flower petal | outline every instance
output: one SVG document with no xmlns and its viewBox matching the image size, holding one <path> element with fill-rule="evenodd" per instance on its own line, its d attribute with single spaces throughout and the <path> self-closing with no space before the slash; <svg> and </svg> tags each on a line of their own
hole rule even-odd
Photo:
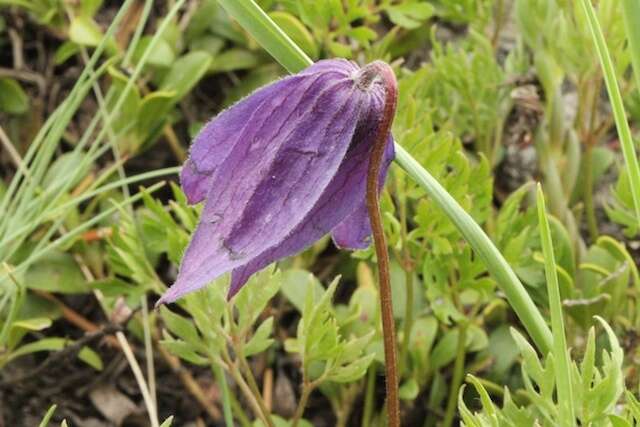
<svg viewBox="0 0 640 427">
<path fill-rule="evenodd" d="M 233 297 L 247 281 L 251 275 L 275 261 L 294 254 L 308 247 L 336 227 L 353 218 L 359 221 L 364 219 L 369 235 L 370 229 L 364 198 L 366 187 L 366 181 L 369 158 L 372 147 L 371 141 L 373 129 L 367 129 L 354 139 L 353 148 L 349 151 L 335 176 L 313 208 L 304 219 L 291 233 L 285 240 L 270 248 L 244 265 L 233 270 L 231 283 L 227 298 Z M 393 139 L 390 135 L 385 155 L 385 160 L 381 170 L 380 183 L 383 184 L 388 167 L 394 156 L 393 145 Z M 381 102 L 376 102 L 372 112 L 382 107 Z M 364 216 L 363 218 L 361 208 L 364 207 Z M 365 227 L 358 228 L 359 233 Z"/>
<path fill-rule="evenodd" d="M 253 93 L 219 114 L 207 123 L 198 134 L 190 148 L 190 154 L 181 171 L 180 177 L 181 185 L 190 204 L 198 203 L 205 199 L 213 177 L 217 169 L 224 161 L 238 143 L 243 143 L 242 138 L 254 123 L 254 117 L 264 110 L 272 106 L 266 102 L 283 93 L 290 93 L 298 85 L 308 78 L 337 71 L 347 76 L 358 69 L 353 63 L 342 59 L 320 61 L 305 69 L 302 73 L 288 77 L 257 90 Z"/>
<path fill-rule="evenodd" d="M 205 207 L 196 231 L 186 251 L 176 283 L 162 297 L 160 303 L 172 301 L 186 293 L 198 289 L 222 274 L 246 263 L 270 247 L 277 245 L 306 217 L 338 170 L 352 141 L 356 127 L 366 113 L 369 94 L 356 90 L 350 72 L 345 71 L 341 60 L 341 66 L 334 70 L 301 75 L 297 84 L 274 93 L 255 110 L 250 117 L 244 117 L 252 123 L 239 131 L 238 141 L 218 163 L 209 179 Z"/>
<path fill-rule="evenodd" d="M 190 154 L 181 171 L 181 185 L 190 205 L 203 201 L 210 187 L 210 182 L 216 170 L 224 161 L 232 150 L 240 140 L 240 136 L 252 122 L 252 117 L 261 112 L 265 102 L 275 95 L 278 91 L 288 91 L 290 87 L 296 85 L 299 78 L 285 79 L 259 90 L 253 95 L 244 99 L 221 113 L 205 125 L 196 137 L 190 149 Z"/>
<path fill-rule="evenodd" d="M 333 242 L 340 248 L 353 250 L 366 249 L 370 243 L 371 229 L 366 201 L 366 191 L 360 196 L 361 200 L 357 208 L 331 231 Z M 393 141 L 392 136 L 389 136 L 384 155 L 384 159 L 381 167 L 379 179 L 379 190 L 382 190 L 388 169 L 395 156 Z"/>
</svg>

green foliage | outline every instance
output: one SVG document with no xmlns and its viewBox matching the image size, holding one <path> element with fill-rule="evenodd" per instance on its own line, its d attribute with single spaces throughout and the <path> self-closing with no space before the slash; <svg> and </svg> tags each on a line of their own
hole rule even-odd
<svg viewBox="0 0 640 427">
<path fill-rule="evenodd" d="M 13 114 L 23 114 L 28 110 L 29 104 L 29 100 L 26 94 L 20 85 L 16 80 L 9 78 L 0 78 L 0 111 L 2 111 Z"/>
<path fill-rule="evenodd" d="M 364 375 L 367 368 L 373 359 L 374 355 L 364 353 L 367 346 L 373 336 L 373 332 L 360 336 L 346 338 L 341 336 L 338 321 L 332 313 L 331 306 L 331 301 L 338 283 L 336 278 L 319 300 L 315 299 L 312 292 L 308 292 L 306 298 L 302 316 L 297 329 L 297 338 L 285 341 L 285 348 L 290 352 L 299 354 L 302 362 L 302 369 L 304 376 L 318 385 L 326 381 L 342 383 L 355 381 Z"/>
<path fill-rule="evenodd" d="M 557 369 L 554 355 L 550 354 L 542 360 L 522 335 L 515 330 L 511 330 L 522 358 L 521 373 L 525 388 L 524 396 L 529 404 L 523 405 L 515 403 L 509 390 L 505 387 L 502 407 L 498 408 L 493 404 L 485 387 L 476 377 L 469 375 L 468 379 L 473 385 L 480 397 L 481 409 L 476 412 L 471 411 L 463 399 L 464 387 L 459 393 L 459 406 L 464 426 L 510 426 L 531 425 L 552 426 L 559 425 L 560 404 L 555 397 L 556 384 L 555 377 Z M 581 425 L 632 425 L 637 414 L 637 402 L 631 393 L 627 394 L 627 407 L 621 411 L 617 404 L 624 391 L 622 375 L 623 352 L 613 331 L 603 319 L 598 318 L 605 331 L 610 350 L 603 349 L 600 357 L 596 358 L 596 336 L 594 328 L 590 328 L 583 360 L 579 363 L 573 361 L 569 370 L 574 392 L 573 396 L 576 418 Z M 616 420 L 624 424 L 615 424 Z"/>
<path fill-rule="evenodd" d="M 177 167 L 127 177 L 122 167 L 128 159 L 165 148 L 157 141 L 170 140 L 177 161 L 185 155 L 180 139 L 201 127 L 202 114 L 192 115 L 189 106 L 202 106 L 213 82 L 215 110 L 222 110 L 254 89 L 285 74 L 270 54 L 288 71 L 298 71 L 312 60 L 340 56 L 362 63 L 381 58 L 393 64 L 400 83 L 400 99 L 393 132 L 399 147 L 397 160 L 409 173 L 392 168 L 383 197 L 384 224 L 392 257 L 392 284 L 401 371 L 400 395 L 408 417 L 427 412 L 432 421 L 454 422 L 456 405 L 464 426 L 567 425 L 567 389 L 580 425 L 632 426 L 640 422 L 632 364 L 638 350 L 631 337 L 640 323 L 640 276 L 632 248 L 599 213 L 600 204 L 629 239 L 638 235 L 633 169 L 619 161 L 610 109 L 601 95 L 605 75 L 610 91 L 614 80 L 621 93 L 612 103 L 620 126 L 626 105 L 632 130 L 638 126 L 637 71 L 633 29 L 620 24 L 633 2 L 599 1 L 593 21 L 577 2 L 542 0 L 507 2 L 500 0 L 368 0 L 324 1 L 260 0 L 264 14 L 250 1 L 176 1 L 160 22 L 151 1 L 139 2 L 139 22 L 125 47 L 118 39 L 119 23 L 133 2 L 127 1 L 112 25 L 106 28 L 103 1 L 0 0 L 23 10 L 60 40 L 51 57 L 61 69 L 84 67 L 76 85 L 23 154 L 22 130 L 34 118 L 29 79 L 0 77 L 0 110 L 22 163 L 11 182 L 0 182 L 0 361 L 2 368 L 22 356 L 67 349 L 75 343 L 52 333 L 61 308 L 38 296 L 34 291 L 70 295 L 95 293 L 107 318 L 119 303 L 134 309 L 169 284 L 199 217 L 200 207 L 189 206 L 176 184 L 158 201 L 149 195 L 159 184 L 129 197 L 130 184 L 177 172 Z M 384 416 L 376 387 L 384 363 L 372 249 L 335 256 L 325 239 L 306 252 L 257 274 L 230 303 L 225 300 L 226 277 L 154 314 L 137 316 L 129 331 L 137 334 L 142 319 L 164 349 L 185 363 L 209 368 L 222 395 L 226 424 L 251 425 L 246 412 L 254 415 L 253 425 L 311 425 L 301 417 L 310 394 L 320 392 L 341 427 L 358 421 L 350 408 L 362 406 L 362 425 L 382 425 Z M 288 420 L 266 411 L 253 360 L 278 371 L 291 358 L 299 362 L 302 380 L 298 415 Z M 512 153 L 534 145 L 534 177 L 543 181 L 551 213 L 537 218 L 530 183 L 507 195 L 493 182 L 505 179 L 496 173 Z M 88 100 L 98 108 L 79 134 L 71 125 Z M 87 347 L 73 348 L 79 358 L 97 370 L 103 366 L 100 355 Z M 512 308 L 542 351 L 542 358 L 523 335 L 508 327 L 515 321 Z M 590 29 L 601 27 L 607 45 L 596 50 Z M 109 233 L 105 242 L 86 241 L 84 231 Z M 10 51 L 5 22 L 0 22 L 0 46 Z M 601 189 L 603 181 L 617 175 L 611 198 Z M 596 315 L 607 333 L 597 337 L 592 324 Z M 550 314 L 554 335 L 552 352 L 548 325 L 540 313 Z M 624 149 L 629 153 L 633 136 L 622 130 Z M 602 71 L 598 63 L 607 52 L 613 62 Z M 474 390 L 458 387 L 465 373 Z M 629 357 L 626 361 L 613 331 L 621 338 Z M 325 279 L 341 274 L 341 289 L 336 278 L 325 290 Z M 98 279 L 89 282 L 86 271 L 97 273 Z M 569 349 L 583 361 L 569 361 Z M 549 221 L 541 233 L 537 221 Z"/>
</svg>

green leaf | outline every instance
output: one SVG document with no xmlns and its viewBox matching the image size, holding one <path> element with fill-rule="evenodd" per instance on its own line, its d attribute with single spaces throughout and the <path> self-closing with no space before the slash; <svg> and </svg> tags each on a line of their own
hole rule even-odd
<svg viewBox="0 0 640 427">
<path fill-rule="evenodd" d="M 176 54 L 167 40 L 160 38 L 157 41 L 153 49 L 147 57 L 147 64 L 159 67 L 170 67 L 174 62 L 176 58 Z M 140 40 L 133 54 L 134 61 L 138 62 L 144 53 L 148 48 L 152 40 L 152 36 L 143 36 Z"/>
<path fill-rule="evenodd" d="M 142 138 L 146 138 L 156 130 L 160 126 L 166 122 L 168 114 L 178 98 L 176 91 L 155 91 L 145 96 L 141 101 L 136 124 L 138 135 Z"/>
<path fill-rule="evenodd" d="M 265 351 L 274 341 L 270 336 L 273 328 L 273 316 L 271 316 L 262 322 L 256 330 L 251 338 L 243 347 L 244 355 L 248 357 Z"/>
<path fill-rule="evenodd" d="M 400 399 L 409 401 L 414 400 L 417 396 L 419 392 L 419 388 L 418 384 L 414 378 L 410 378 L 401 385 L 398 391 Z"/>
<path fill-rule="evenodd" d="M 609 416 L 608 414 L 608 418 L 611 423 L 612 427 L 633 427 L 631 423 L 623 418 L 617 415 L 610 414 Z"/>
<path fill-rule="evenodd" d="M 0 78 L 0 110 L 12 114 L 23 114 L 28 110 L 29 104 L 29 98 L 16 80 L 9 78 Z"/>
<path fill-rule="evenodd" d="M 63 64 L 65 62 L 74 55 L 80 51 L 80 48 L 78 44 L 70 41 L 66 41 L 60 45 L 56 50 L 54 56 L 54 63 L 57 65 Z"/>
<path fill-rule="evenodd" d="M 491 420 L 491 425 L 497 427 L 499 424 L 497 415 L 496 410 L 486 390 L 479 380 L 474 376 L 468 373 L 467 380 L 473 384 L 480 397 L 483 409 L 485 413 Z"/>
<path fill-rule="evenodd" d="M 173 422 L 173 416 L 171 416 L 166 419 L 166 420 L 161 423 L 160 427 L 171 427 L 171 426 Z"/>
<path fill-rule="evenodd" d="M 159 343 L 164 346 L 170 353 L 192 364 L 200 366 L 206 366 L 210 364 L 209 360 L 207 358 L 202 356 L 197 352 L 198 350 L 195 346 L 183 341 L 169 340 L 163 340 Z"/>
<path fill-rule="evenodd" d="M 41 421 L 39 425 L 39 427 L 47 427 L 57 408 L 57 405 L 54 404 L 50 406 L 45 415 Z"/>
<path fill-rule="evenodd" d="M 237 324 L 241 330 L 250 327 L 255 321 L 278 291 L 281 283 L 281 276 L 279 272 L 274 273 L 273 268 L 269 268 L 250 278 L 248 283 L 240 290 L 234 300 L 234 305 L 238 308 L 239 314 Z"/>
<path fill-rule="evenodd" d="M 208 53 L 200 51 L 195 51 L 182 56 L 175 61 L 160 85 L 160 90 L 167 92 L 174 92 L 176 99 L 182 99 L 200 80 L 204 76 L 211 65 L 212 59 Z"/>
<path fill-rule="evenodd" d="M 192 322 L 179 315 L 174 313 L 164 306 L 160 306 L 160 313 L 165 325 L 171 333 L 188 343 L 195 346 L 199 344 L 201 340 L 196 328 Z"/>
<path fill-rule="evenodd" d="M 83 16 L 76 16 L 71 21 L 69 29 L 69 36 L 70 40 L 78 44 L 86 46 L 97 46 L 103 38 L 103 34 L 99 26 L 91 17 Z"/>
<path fill-rule="evenodd" d="M 224 39 L 210 35 L 205 35 L 200 37 L 199 37 L 190 42 L 190 50 L 195 51 L 203 51 L 208 53 L 214 58 L 220 53 L 223 48 L 225 44 Z"/>
<path fill-rule="evenodd" d="M 30 267 L 25 276 L 25 283 L 28 288 L 68 294 L 77 294 L 86 293 L 89 288 L 80 269 L 72 255 L 61 251 L 52 251 L 44 258 Z"/>
<path fill-rule="evenodd" d="M 57 337 L 48 337 L 22 346 L 10 353 L 5 361 L 5 363 L 23 356 L 37 352 L 52 351 L 57 351 L 62 350 L 65 346 L 73 343 L 73 341 Z M 101 370 L 103 365 L 99 356 L 91 349 L 85 346 L 80 351 L 78 354 L 78 358 L 96 369 Z"/>
<path fill-rule="evenodd" d="M 259 63 L 259 58 L 255 53 L 245 49 L 239 48 L 231 48 L 216 56 L 214 60 L 211 62 L 210 69 L 213 72 L 225 72 L 239 70 L 250 69 L 256 67 Z"/>
<path fill-rule="evenodd" d="M 311 273 L 305 270 L 297 269 L 288 269 L 281 273 L 282 281 L 281 288 L 281 292 L 298 311 L 302 313 L 308 292 L 313 292 L 313 300 L 317 300 L 324 294 L 324 289 L 317 278 Z"/>
<path fill-rule="evenodd" d="M 333 369 L 327 376 L 327 380 L 328 380 L 340 383 L 347 383 L 356 381 L 363 377 L 366 374 L 367 370 L 374 358 L 375 354 L 368 354 L 342 367 Z"/>
<path fill-rule="evenodd" d="M 100 355 L 87 346 L 83 346 L 78 354 L 78 358 L 90 366 L 99 371 L 102 371 L 103 367 L 103 363 Z"/>
<path fill-rule="evenodd" d="M 294 16 L 286 12 L 280 11 L 270 12 L 269 16 L 292 40 L 295 43 L 308 55 L 313 59 L 318 58 L 319 53 L 318 48 L 312 36 L 304 25 Z"/>
<path fill-rule="evenodd" d="M 114 277 L 101 280 L 97 280 L 89 283 L 89 286 L 93 289 L 99 290 L 101 292 L 107 297 L 116 297 L 124 295 L 130 295 L 136 291 L 135 287 L 128 283 L 120 279 Z"/>
<path fill-rule="evenodd" d="M 103 0 L 81 0 L 80 5 L 80 11 L 84 16 L 91 17 L 95 14 L 102 5 Z"/>
<path fill-rule="evenodd" d="M 458 329 L 453 329 L 446 332 L 436 345 L 430 357 L 431 365 L 432 369 L 435 370 L 439 369 L 449 364 L 455 359 L 459 333 Z"/>
<path fill-rule="evenodd" d="M 390 6 L 386 8 L 389 18 L 394 24 L 407 29 L 414 29 L 418 28 L 429 18 L 434 14 L 434 8 L 431 4 L 424 2 L 408 3 Z"/>
<path fill-rule="evenodd" d="M 51 319 L 47 318 L 41 318 L 34 318 L 14 321 L 11 326 L 13 328 L 20 328 L 31 331 L 39 331 L 50 327 L 52 323 Z"/>
</svg>

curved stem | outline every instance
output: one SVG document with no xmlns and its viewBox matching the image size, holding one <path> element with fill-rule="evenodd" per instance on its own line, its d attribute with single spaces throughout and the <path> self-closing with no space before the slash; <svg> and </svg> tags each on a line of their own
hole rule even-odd
<svg viewBox="0 0 640 427">
<path fill-rule="evenodd" d="M 380 295 L 385 361 L 388 427 L 400 427 L 397 362 L 395 328 L 392 309 L 392 299 L 389 268 L 389 259 L 379 206 L 379 177 L 384 154 L 396 108 L 397 100 L 397 83 L 393 72 L 389 65 L 380 61 L 375 61 L 365 67 L 361 71 L 362 82 L 366 83 L 376 78 L 381 79 L 386 89 L 384 111 L 377 130 L 369 165 L 367 180 L 366 200 L 378 264 Z"/>
</svg>

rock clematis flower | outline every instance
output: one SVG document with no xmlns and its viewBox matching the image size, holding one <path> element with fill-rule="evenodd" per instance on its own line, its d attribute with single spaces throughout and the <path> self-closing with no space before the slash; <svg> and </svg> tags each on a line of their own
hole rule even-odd
<svg viewBox="0 0 640 427">
<path fill-rule="evenodd" d="M 190 204 L 205 202 L 199 223 L 183 257 L 177 279 L 158 303 L 172 302 L 185 294 L 203 287 L 224 273 L 231 272 L 230 298 L 238 292 L 252 274 L 273 262 L 303 250 L 329 232 L 338 248 L 361 249 L 369 245 L 371 231 L 365 199 L 367 172 L 376 132 L 384 112 L 385 92 L 384 82 L 377 74 L 380 64 L 375 62 L 361 68 L 347 60 L 335 59 L 317 62 L 301 72 L 259 89 L 210 121 L 195 139 L 181 173 L 181 184 Z M 381 188 L 394 155 L 392 138 L 389 133 L 378 180 Z"/>
</svg>

